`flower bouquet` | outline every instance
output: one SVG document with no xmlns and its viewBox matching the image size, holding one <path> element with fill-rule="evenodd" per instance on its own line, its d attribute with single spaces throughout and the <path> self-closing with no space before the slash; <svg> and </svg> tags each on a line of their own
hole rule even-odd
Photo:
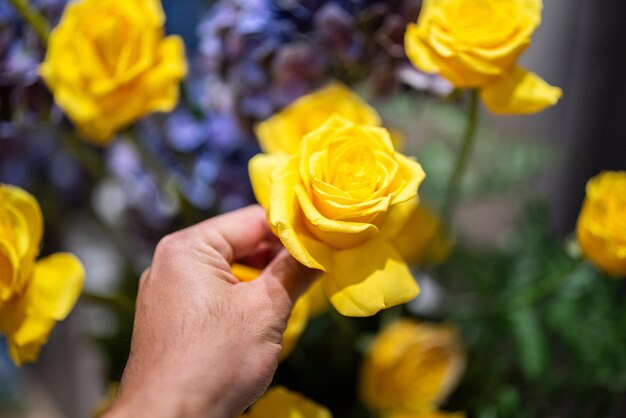
<svg viewBox="0 0 626 418">
<path fill-rule="evenodd" d="M 564 93 L 518 63 L 542 20 L 543 0 L 379 0 L 327 1 L 230 0 L 185 2 L 150 0 L 11 0 L 0 5 L 0 326 L 11 362 L 18 366 L 37 360 L 55 326 L 78 304 L 77 314 L 95 317 L 84 333 L 106 357 L 106 374 L 92 377 L 104 383 L 119 380 L 128 354 L 138 278 L 164 234 L 254 202 L 264 207 L 271 230 L 297 261 L 320 272 L 321 277 L 295 305 L 284 336 L 281 363 L 272 386 L 243 417 L 356 418 L 619 416 L 618 394 L 626 389 L 626 318 L 622 307 L 626 269 L 626 172 L 606 171 L 589 180 L 576 230 L 563 239 L 550 232 L 550 202 L 535 190 L 536 179 L 555 153 L 548 145 L 503 137 L 488 122 L 503 115 L 528 115 L 556 106 Z M 503 196 L 516 219 L 497 240 L 479 246 L 463 214 L 469 202 Z M 14 404 L 17 383 L 0 375 L 0 411 Z M 231 266 L 239 281 L 253 281 L 261 272 L 239 261 Z M 482 211 L 473 222 L 478 229 L 488 228 L 491 214 Z"/>
</svg>

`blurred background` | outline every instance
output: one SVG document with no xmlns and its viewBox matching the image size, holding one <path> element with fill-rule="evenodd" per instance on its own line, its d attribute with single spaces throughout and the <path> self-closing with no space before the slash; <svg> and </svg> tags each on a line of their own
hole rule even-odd
<svg viewBox="0 0 626 418">
<path fill-rule="evenodd" d="M 247 160 L 259 150 L 251 127 L 303 94 L 335 77 L 352 84 L 381 112 L 388 127 L 403 133 L 405 154 L 416 155 L 429 175 L 421 194 L 435 206 L 451 170 L 453 152 L 463 129 L 463 98 L 442 99 L 452 91 L 445 81 L 410 70 L 401 45 L 405 25 L 419 16 L 420 0 L 365 1 L 281 0 L 162 0 L 167 16 L 167 31 L 184 37 L 191 70 L 179 108 L 169 115 L 153 115 L 137 125 L 139 140 L 122 133 L 108 149 L 94 149 L 73 138 L 70 130 L 49 128 L 67 125 L 36 73 L 43 51 L 32 31 L 24 25 L 6 0 L 0 0 L 0 182 L 21 185 L 39 197 L 46 219 L 45 254 L 61 249 L 76 253 L 87 266 L 86 292 L 74 313 L 55 329 L 37 364 L 16 369 L 9 360 L 4 342 L 0 340 L 0 417 L 87 417 L 105 396 L 109 383 L 119 379 L 128 350 L 137 277 L 148 263 L 158 238 L 183 226 L 254 202 L 246 172 Z M 501 254 L 519 251 L 520 229 L 526 233 L 528 253 L 551 252 L 555 241 L 569 237 L 574 228 L 588 179 L 604 169 L 626 169 L 626 136 L 622 125 L 626 111 L 626 5 L 622 0 L 545 0 L 543 21 L 521 63 L 565 91 L 560 104 L 534 117 L 492 117 L 483 109 L 479 139 L 466 180 L 457 224 L 463 248 L 439 275 L 442 280 L 410 307 L 421 317 L 441 319 L 441 290 L 458 275 L 455 269 L 470 252 L 484 254 L 477 260 L 496 277 L 513 263 Z M 507 354 L 500 342 L 508 338 L 505 324 L 492 324 L 493 340 L 480 337 L 484 324 L 467 323 L 469 348 L 522 358 L 520 368 L 483 362 L 483 375 L 470 365 L 465 382 L 450 403 L 479 417 L 514 416 L 626 416 L 626 367 L 624 358 L 626 314 L 618 315 L 625 288 L 610 282 L 602 291 L 608 300 L 567 299 L 573 304 L 550 308 L 544 337 L 526 321 L 518 332 L 544 342 L 542 346 L 516 346 Z M 301 379 L 302 364 L 334 319 L 321 318 L 303 337 L 304 348 L 297 350 L 276 378 L 306 392 L 316 391 Z M 53 22 L 57 21 L 66 2 L 59 0 L 32 1 Z M 596 303 L 607 310 L 585 326 L 575 323 L 584 305 Z M 573 348 L 552 338 L 578 334 L 587 338 L 584 347 Z M 339 396 L 317 391 L 317 397 L 343 411 Z M 514 267 L 529 274 L 541 269 L 532 257 Z M 554 372 L 553 386 L 536 389 L 537 382 Z M 365 320 L 357 332 L 365 334 L 375 327 Z M 584 288 L 592 272 L 582 274 L 577 288 Z M 566 395 L 560 382 L 568 381 L 576 388 Z M 353 370 L 356 360 L 335 360 Z M 471 388 L 472 381 L 485 383 L 481 390 Z M 567 397 L 589 399 L 581 406 Z M 353 411 L 336 417 L 365 416 Z M 519 406 L 531 400 L 537 410 Z M 79 159 L 94 162 L 86 170 Z M 340 378 L 336 384 L 355 385 Z"/>
</svg>

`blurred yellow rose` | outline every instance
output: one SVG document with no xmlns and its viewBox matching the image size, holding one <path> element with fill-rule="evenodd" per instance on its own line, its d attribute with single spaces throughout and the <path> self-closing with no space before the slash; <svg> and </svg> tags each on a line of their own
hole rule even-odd
<svg viewBox="0 0 626 418">
<path fill-rule="evenodd" d="M 582 249 L 583 255 L 602 271 L 612 276 L 619 277 L 626 277 L 626 171 L 618 172 L 604 172 L 588 181 L 586 190 L 586 197 L 577 224 L 577 236 Z"/>
<path fill-rule="evenodd" d="M 329 410 L 298 394 L 290 391 L 282 387 L 274 387 L 270 389 L 251 407 L 249 412 L 241 416 L 241 418 L 333 418 Z"/>
<path fill-rule="evenodd" d="M 77 258 L 69 254 L 54 254 L 37 261 L 43 232 L 43 221 L 40 208 L 35 198 L 23 190 L 12 186 L 0 185 L 0 332 L 7 336 L 11 358 L 18 365 L 34 361 L 38 358 L 41 346 L 46 343 L 50 333 L 57 321 L 64 319 L 70 312 L 80 293 L 84 277 L 84 270 Z"/>
<path fill-rule="evenodd" d="M 541 22 L 542 0 L 425 0 L 417 24 L 409 24 L 405 36 L 405 45 L 407 56 L 416 67 L 427 73 L 438 73 L 458 88 L 478 88 L 487 107 L 494 113 L 515 114 L 535 113 L 555 104 L 563 94 L 559 88 L 551 86 L 535 74 L 517 66 L 517 60 L 530 44 L 532 35 Z"/>
<path fill-rule="evenodd" d="M 409 301 L 417 295 L 419 290 L 404 260 L 392 244 L 418 203 L 417 190 L 425 176 L 419 163 L 395 151 L 388 131 L 376 126 L 362 125 L 335 115 L 324 124 L 300 139 L 298 150 L 291 154 L 284 152 L 257 155 L 250 162 L 249 167 L 251 180 L 257 200 L 268 210 L 269 223 L 286 248 L 302 264 L 325 272 L 322 279 L 326 293 L 334 307 L 341 313 L 348 316 L 370 316 L 383 309 Z"/>
<path fill-rule="evenodd" d="M 329 307 L 329 302 L 324 289 L 323 283 L 321 280 L 317 280 L 310 288 L 305 295 L 309 300 L 309 316 L 312 318 L 316 317 L 328 311 Z"/>
<path fill-rule="evenodd" d="M 152 112 L 172 110 L 178 102 L 179 82 L 187 73 L 183 41 L 177 36 L 164 37 L 164 27 L 165 17 L 159 0 L 79 0 L 68 4 L 59 25 L 51 33 L 47 55 L 40 69 L 41 75 L 53 93 L 56 102 L 67 114 L 85 136 L 99 144 L 106 144 L 117 130 Z"/>
<path fill-rule="evenodd" d="M 294 349 L 300 337 L 308 325 L 310 309 L 309 299 L 305 296 L 302 296 L 295 304 L 282 337 L 282 344 L 283 348 L 281 353 L 280 360 L 284 360 Z"/>
<path fill-rule="evenodd" d="M 465 364 L 465 357 L 461 342 L 454 328 L 435 324 L 418 323 L 408 320 L 401 320 L 392 324 L 378 335 L 370 351 L 365 357 L 361 372 L 360 389 L 361 398 L 367 407 L 375 411 L 395 411 L 426 412 L 431 411 L 447 397 L 457 384 L 464 370 Z"/>
<path fill-rule="evenodd" d="M 440 264 L 447 259 L 453 247 L 453 241 L 446 233 L 443 225 L 437 215 L 421 203 L 412 214 L 403 228 L 403 233 L 396 236 L 392 242 L 394 246 L 403 257 L 410 263 L 419 266 L 431 266 Z"/>
<path fill-rule="evenodd" d="M 295 347 L 301 335 L 306 328 L 309 318 L 314 317 L 324 312 L 327 307 L 327 302 L 319 279 L 295 304 L 286 329 L 283 334 L 281 360 L 285 359 Z M 232 264 L 231 269 L 234 276 L 241 281 L 250 281 L 254 280 L 261 274 L 261 270 L 239 264 Z"/>
<path fill-rule="evenodd" d="M 298 151 L 303 136 L 322 125 L 331 116 L 336 114 L 357 123 L 380 126 L 382 121 L 376 110 L 369 106 L 355 93 L 345 86 L 337 82 L 333 82 L 323 88 L 302 97 L 280 112 L 257 126 L 256 133 L 262 149 L 268 153 L 282 152 L 293 153 Z"/>
</svg>

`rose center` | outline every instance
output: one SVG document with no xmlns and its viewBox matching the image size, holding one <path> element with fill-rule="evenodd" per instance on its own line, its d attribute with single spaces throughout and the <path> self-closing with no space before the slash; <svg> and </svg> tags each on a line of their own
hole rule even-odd
<svg viewBox="0 0 626 418">
<path fill-rule="evenodd" d="M 369 148 L 362 144 L 351 146 L 329 150 L 327 173 L 330 173 L 329 179 L 329 183 L 342 190 L 349 193 L 355 193 L 359 195 L 363 193 L 366 197 L 368 192 L 371 193 L 373 187 L 375 187 L 374 177 L 376 172 L 376 158 L 374 152 Z"/>
<path fill-rule="evenodd" d="M 519 16 L 512 1 L 508 0 L 497 2 L 490 0 L 462 0 L 451 5 L 446 14 L 449 20 L 447 27 L 458 38 L 473 43 L 489 45 L 498 45 L 512 37 L 519 25 Z"/>
<path fill-rule="evenodd" d="M 132 52 L 131 26 L 124 16 L 112 11 L 106 11 L 102 16 L 92 27 L 88 27 L 87 30 L 94 42 L 95 53 L 96 53 L 107 73 L 111 76 L 118 74 L 124 71 L 129 64 L 132 58 L 128 52 Z"/>
</svg>

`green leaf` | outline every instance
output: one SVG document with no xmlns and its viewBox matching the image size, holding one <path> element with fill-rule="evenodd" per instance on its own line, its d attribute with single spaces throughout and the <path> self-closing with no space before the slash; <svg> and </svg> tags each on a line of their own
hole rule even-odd
<svg viewBox="0 0 626 418">
<path fill-rule="evenodd" d="M 512 327 L 520 357 L 519 359 L 522 371 L 527 379 L 534 380 L 542 376 L 546 368 L 549 356 L 547 340 L 536 313 L 531 307 L 527 307 L 515 311 L 509 315 Z"/>
</svg>

